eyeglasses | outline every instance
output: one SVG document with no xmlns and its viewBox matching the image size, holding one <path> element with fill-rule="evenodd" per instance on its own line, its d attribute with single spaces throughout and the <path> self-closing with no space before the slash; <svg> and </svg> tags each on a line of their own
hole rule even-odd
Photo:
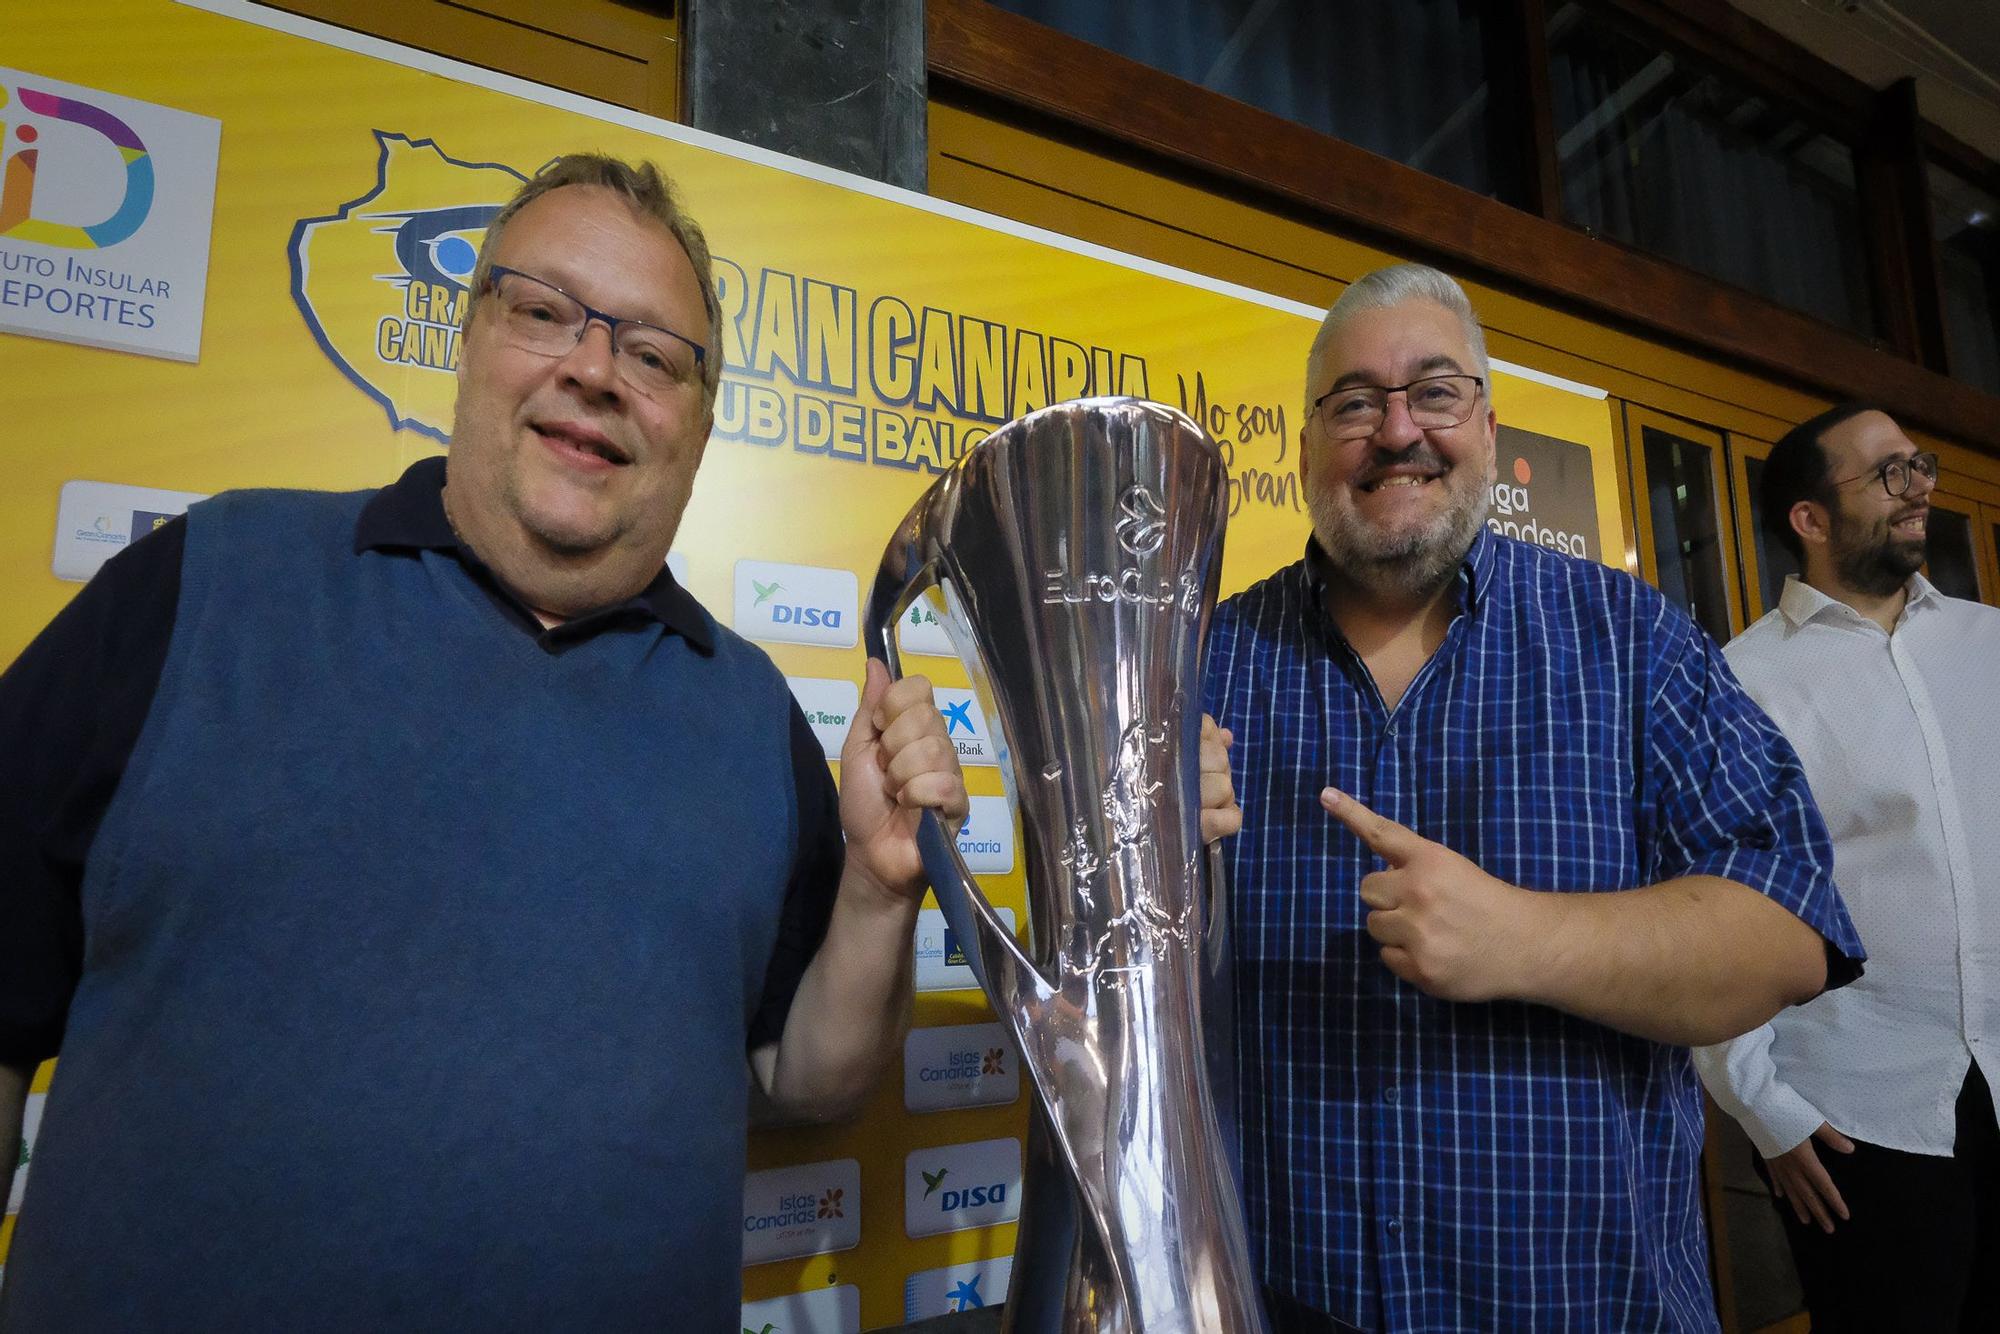
<svg viewBox="0 0 2000 1334">
<path fill-rule="evenodd" d="M 1907 458 L 1893 457 L 1884 461 L 1877 467 L 1866 472 L 1833 482 L 1828 486 L 1836 487 L 1871 478 L 1879 478 L 1887 496 L 1896 497 L 1907 493 L 1913 473 L 1935 484 L 1939 475 L 1938 455 L 1934 452 L 1922 452 Z"/>
<path fill-rule="evenodd" d="M 550 357 L 564 356 L 578 345 L 591 322 L 602 322 L 610 332 L 615 364 L 623 380 L 643 394 L 653 397 L 697 380 L 706 359 L 706 348 L 680 334 L 640 321 L 613 316 L 588 306 L 549 282 L 497 264 L 490 269 L 486 288 L 494 294 L 501 328 L 510 343 L 523 350 Z"/>
<path fill-rule="evenodd" d="M 1464 424 L 1473 415 L 1483 384 L 1481 377 L 1461 374 L 1447 374 L 1421 378 L 1402 386 L 1355 385 L 1337 388 L 1315 400 L 1314 409 L 1330 437 L 1336 440 L 1366 439 L 1378 431 L 1385 419 L 1389 396 L 1403 392 L 1411 421 L 1419 430 L 1440 430 Z"/>
</svg>

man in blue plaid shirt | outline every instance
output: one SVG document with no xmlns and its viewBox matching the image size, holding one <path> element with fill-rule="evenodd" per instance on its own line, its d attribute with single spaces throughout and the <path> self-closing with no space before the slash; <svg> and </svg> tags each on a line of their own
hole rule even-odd
<svg viewBox="0 0 2000 1334">
<path fill-rule="evenodd" d="M 1207 701 L 1229 755 L 1242 830 L 1226 844 L 1235 896 L 1237 1050 L 1248 1219 L 1280 1329 L 1710 1331 L 1717 1327 L 1698 1192 L 1703 1102 L 1686 1048 L 1736 1035 L 1858 973 L 1862 950 L 1832 883 L 1829 841 L 1792 750 L 1738 686 L 1708 636 L 1653 590 L 1617 571 L 1497 535 L 1483 524 L 1495 471 L 1496 424 L 1483 339 L 1464 292 L 1437 270 L 1401 265 L 1362 278 L 1331 309 L 1311 352 L 1299 469 L 1315 532 L 1304 558 L 1219 607 L 1211 632 Z M 1225 775 L 1208 774 L 1211 835 L 1237 824 Z"/>
</svg>

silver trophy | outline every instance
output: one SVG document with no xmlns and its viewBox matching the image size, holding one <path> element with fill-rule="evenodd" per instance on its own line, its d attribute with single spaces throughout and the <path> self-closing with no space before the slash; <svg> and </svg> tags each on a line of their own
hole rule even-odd
<svg viewBox="0 0 2000 1334">
<path fill-rule="evenodd" d="M 1022 814 L 1031 943 L 1023 950 L 992 907 L 933 816 L 920 833 L 927 873 L 975 974 L 1014 1037 L 1037 1093 L 1028 1138 L 1021 1219 L 1004 1328 L 1031 1334 L 1059 1331 L 1265 1331 L 1223 1115 L 1230 1116 L 1225 917 L 1199 834 L 1198 750 L 1204 638 L 1219 579 L 1228 486 L 1219 450 L 1183 413 L 1130 398 L 1060 404 L 1011 422 L 978 445 L 919 500 L 888 544 L 867 611 L 868 649 L 901 675 L 894 627 L 913 601 L 935 585 L 945 600 L 942 619 L 984 709 L 1010 804 Z"/>
</svg>

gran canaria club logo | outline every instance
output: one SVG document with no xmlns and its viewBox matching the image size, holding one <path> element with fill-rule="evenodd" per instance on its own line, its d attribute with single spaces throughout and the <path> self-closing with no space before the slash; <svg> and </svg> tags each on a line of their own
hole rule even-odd
<svg viewBox="0 0 2000 1334">
<path fill-rule="evenodd" d="M 293 297 L 322 349 L 349 380 L 383 407 L 394 429 L 408 429 L 444 443 L 449 439 L 459 347 L 459 326 L 471 276 L 486 226 L 527 178 L 505 164 L 464 162 L 451 158 L 433 141 L 377 130 L 377 173 L 373 186 L 329 215 L 299 220 L 289 241 Z"/>
</svg>

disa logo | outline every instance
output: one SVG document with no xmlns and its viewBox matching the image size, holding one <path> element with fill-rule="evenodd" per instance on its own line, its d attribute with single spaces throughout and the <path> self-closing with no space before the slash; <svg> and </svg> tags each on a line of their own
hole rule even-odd
<svg viewBox="0 0 2000 1334">
<path fill-rule="evenodd" d="M 459 352 L 459 329 L 470 278 L 487 225 L 526 178 L 509 166 L 452 160 L 432 141 L 377 130 L 377 173 L 374 186 L 330 215 L 298 221 L 290 241 L 293 298 L 323 350 L 356 386 L 384 407 L 395 429 L 409 429 L 441 442 L 448 441 Z"/>
</svg>

